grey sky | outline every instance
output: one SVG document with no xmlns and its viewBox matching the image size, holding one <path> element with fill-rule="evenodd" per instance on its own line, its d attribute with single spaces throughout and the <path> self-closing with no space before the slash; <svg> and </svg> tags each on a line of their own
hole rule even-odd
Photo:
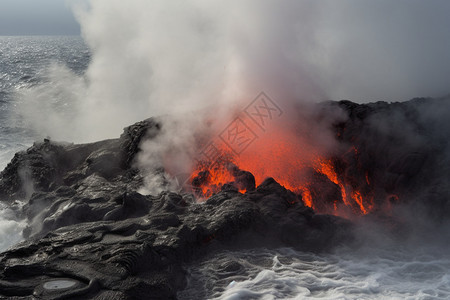
<svg viewBox="0 0 450 300">
<path fill-rule="evenodd" d="M 80 27 L 75 19 L 69 6 L 65 0 L 0 0 L 0 35 L 76 35 L 80 34 Z"/>
<path fill-rule="evenodd" d="M 150 99 L 149 93 L 163 99 L 154 89 L 158 86 L 161 93 L 180 92 L 176 95 L 167 95 L 168 99 L 189 99 L 188 92 L 196 99 L 218 83 L 233 79 L 243 77 L 258 89 L 276 86 L 281 91 L 293 91 L 294 96 L 311 99 L 348 99 L 362 102 L 383 100 L 392 101 L 407 100 L 416 96 L 439 96 L 450 93 L 450 0 L 215 0 L 176 1 L 156 0 L 0 0 L 0 35 L 79 34 L 80 29 L 67 3 L 88 3 L 89 9 L 80 14 L 84 38 L 98 59 L 93 64 L 98 81 L 108 93 L 104 99 L 125 98 L 120 92 L 136 95 L 139 89 L 141 99 Z M 111 74 L 117 74 L 116 82 L 107 82 L 106 78 L 112 78 Z M 200 82 L 207 85 L 196 90 L 188 85 L 196 86 Z M 145 90 L 153 80 L 152 92 Z M 111 87 L 117 87 L 119 92 L 111 93 Z M 180 84 L 179 89 L 174 89 L 173 82 Z M 141 78 L 142 84 L 137 84 L 136 78 Z M 162 108 L 167 106 L 163 100 Z M 122 86 L 125 82 L 131 86 Z M 134 53 L 127 56 L 123 53 Z"/>
</svg>

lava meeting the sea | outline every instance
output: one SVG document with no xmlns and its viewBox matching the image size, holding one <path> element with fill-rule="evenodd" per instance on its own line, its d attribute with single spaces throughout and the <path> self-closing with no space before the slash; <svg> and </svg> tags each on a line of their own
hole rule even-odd
<svg viewBox="0 0 450 300">
<path fill-rule="evenodd" d="M 373 198 L 374 190 L 367 171 L 361 171 L 362 176 L 358 178 L 349 177 L 345 173 L 344 160 L 337 156 L 327 157 L 292 131 L 279 129 L 275 125 L 270 131 L 254 139 L 242 153 L 236 153 L 230 145 L 222 140 L 209 145 L 207 151 L 208 155 L 199 160 L 190 178 L 190 185 L 198 198 L 205 199 L 222 190 L 232 187 L 242 193 L 250 192 L 270 176 L 287 189 L 299 195 L 305 205 L 321 213 L 328 213 L 348 217 L 366 214 L 380 208 L 375 205 Z M 344 151 L 344 156 L 353 155 L 353 159 L 357 160 L 359 153 L 355 146 L 351 146 L 349 151 Z"/>
<path fill-rule="evenodd" d="M 390 144 L 394 147 L 377 147 L 371 143 L 371 137 L 379 136 L 378 127 L 372 127 L 370 122 L 360 123 L 356 127 L 353 122 L 363 122 L 359 115 L 348 115 L 350 102 L 342 101 L 337 104 L 303 104 L 299 106 L 292 106 L 284 112 L 266 94 L 261 93 L 242 111 L 231 114 L 227 124 L 224 120 L 212 121 L 208 118 L 206 131 L 198 130 L 197 144 L 194 156 L 187 159 L 195 162 L 183 174 L 189 173 L 189 178 L 183 177 L 185 190 L 193 193 L 200 202 L 223 190 L 234 190 L 243 194 L 250 193 L 268 178 L 272 178 L 281 185 L 298 196 L 298 200 L 318 213 L 336 215 L 347 218 L 352 218 L 364 215 L 392 215 L 395 204 L 402 204 L 409 191 L 409 181 L 412 175 L 399 173 L 403 168 L 401 151 L 405 146 L 401 138 Z M 167 159 L 164 168 L 171 175 L 181 173 L 169 165 L 177 161 L 173 155 Z M 360 118 L 356 121 L 349 118 Z"/>
</svg>

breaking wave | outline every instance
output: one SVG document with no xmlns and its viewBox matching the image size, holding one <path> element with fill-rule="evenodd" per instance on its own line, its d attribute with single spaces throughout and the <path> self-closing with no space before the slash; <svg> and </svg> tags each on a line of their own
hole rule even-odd
<svg viewBox="0 0 450 300">
<path fill-rule="evenodd" d="M 436 248 L 409 249 L 401 247 L 394 248 L 365 248 L 358 251 L 342 249 L 332 254 L 316 254 L 301 252 L 288 248 L 274 249 L 255 249 L 243 251 L 227 251 L 215 255 L 189 270 L 188 288 L 178 294 L 180 299 L 284 299 L 450 299 L 450 258 L 448 253 Z"/>
</svg>

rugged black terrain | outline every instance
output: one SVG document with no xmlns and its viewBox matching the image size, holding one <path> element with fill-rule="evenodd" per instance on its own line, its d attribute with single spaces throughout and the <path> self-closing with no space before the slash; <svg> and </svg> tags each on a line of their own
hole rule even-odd
<svg viewBox="0 0 450 300">
<path fill-rule="evenodd" d="M 142 141 L 156 137 L 164 124 L 154 117 L 126 128 L 120 138 L 82 145 L 58 143 L 48 140 L 36 143 L 26 151 L 18 153 L 0 175 L 0 200 L 17 209 L 17 216 L 28 219 L 28 226 L 24 232 L 25 241 L 0 254 L 0 297 L 20 299 L 40 298 L 45 299 L 176 299 L 177 292 L 185 287 L 185 274 L 183 268 L 207 253 L 227 248 L 287 246 L 306 251 L 327 251 L 340 244 L 352 242 L 354 225 L 349 221 L 335 216 L 318 214 L 304 205 L 301 197 L 286 189 L 269 177 L 252 191 L 242 194 L 230 184 L 204 203 L 198 204 L 192 194 L 183 192 L 164 192 L 156 196 L 144 196 L 137 192 L 144 182 L 142 176 L 133 163 Z M 318 118 L 325 118 L 330 108 L 344 111 L 348 118 L 329 124 L 340 144 L 357 145 L 360 156 L 340 154 L 333 158 L 342 177 L 354 178 L 355 186 L 360 185 L 357 178 L 366 176 L 371 185 L 376 187 L 375 194 L 394 193 L 404 200 L 391 205 L 407 205 L 427 208 L 421 215 L 434 216 L 438 223 L 447 221 L 450 211 L 448 197 L 449 162 L 448 147 L 449 120 L 448 113 L 449 101 L 444 99 L 417 99 L 404 103 L 387 104 L 383 102 L 361 105 L 346 101 L 321 104 L 325 109 L 320 111 Z M 25 200 L 26 204 L 20 208 L 16 200 Z M 372 217 L 382 212 L 373 212 Z M 411 197 L 420 193 L 421 197 Z"/>
</svg>

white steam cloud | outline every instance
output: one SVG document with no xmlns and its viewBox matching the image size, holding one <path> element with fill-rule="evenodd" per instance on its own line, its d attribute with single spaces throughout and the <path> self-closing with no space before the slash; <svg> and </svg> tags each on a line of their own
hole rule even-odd
<svg viewBox="0 0 450 300">
<path fill-rule="evenodd" d="M 23 112 L 33 126 L 52 138 L 76 141 L 84 141 L 117 136 L 123 127 L 150 116 L 195 110 L 204 107 L 234 106 L 247 101 L 263 90 L 278 100 L 306 100 L 349 99 L 355 101 L 402 101 L 417 96 L 438 96 L 449 92 L 450 80 L 450 39 L 447 28 L 450 5 L 448 1 L 368 1 L 295 0 L 277 1 L 264 0 L 222 1 L 192 0 L 188 1 L 138 0 L 127 1 L 111 0 L 80 1 L 74 0 L 74 8 L 82 27 L 82 35 L 92 52 L 92 60 L 84 77 L 80 78 L 61 67 L 50 67 L 50 83 L 27 91 Z M 53 103 L 60 102 L 62 97 L 65 104 L 69 103 L 69 112 L 55 109 Z"/>
</svg>

